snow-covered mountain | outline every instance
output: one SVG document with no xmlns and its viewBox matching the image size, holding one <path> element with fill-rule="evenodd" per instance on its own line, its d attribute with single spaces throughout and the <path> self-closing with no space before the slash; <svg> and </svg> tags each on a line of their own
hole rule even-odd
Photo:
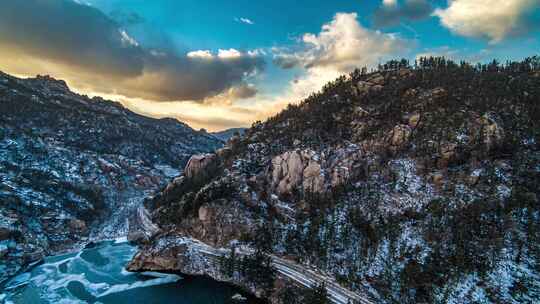
<svg viewBox="0 0 540 304">
<path fill-rule="evenodd" d="M 196 153 L 210 152 L 221 146 L 221 142 L 212 136 L 192 129 L 187 125 L 172 119 L 154 119 L 135 114 L 117 103 L 99 98 L 92 99 L 71 92 L 65 82 L 45 76 L 28 79 L 20 79 L 0 72 L 0 282 L 17 271 L 23 266 L 39 260 L 46 255 L 76 246 L 90 240 L 125 235 L 127 216 L 130 209 L 137 206 L 145 196 L 161 187 L 180 173 L 190 156 Z"/>
<path fill-rule="evenodd" d="M 170 270 L 207 275 L 242 286 L 277 303 L 312 303 L 294 285 L 308 277 L 294 280 L 284 271 L 272 274 L 270 263 L 263 256 L 286 259 L 297 269 L 309 270 L 377 303 L 534 303 L 540 300 L 540 59 L 534 58 L 501 66 L 494 64 L 474 66 L 464 63 L 459 64 L 440 58 L 430 58 L 410 67 L 406 61 L 392 61 L 371 73 L 357 71 L 326 85 L 322 91 L 261 124 L 256 124 L 241 137 L 232 137 L 226 146 L 213 154 L 198 155 L 190 160 L 184 174 L 145 202 L 153 223 L 142 220 L 151 231 L 142 227 L 142 248 L 128 267 L 132 270 Z M 225 257 L 215 258 L 218 252 L 228 252 Z M 248 252 L 255 252 L 255 258 L 245 258 Z"/>
</svg>

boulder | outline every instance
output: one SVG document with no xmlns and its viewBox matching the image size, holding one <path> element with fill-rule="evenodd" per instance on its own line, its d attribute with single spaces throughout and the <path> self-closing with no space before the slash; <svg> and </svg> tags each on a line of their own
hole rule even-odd
<svg viewBox="0 0 540 304">
<path fill-rule="evenodd" d="M 410 115 L 408 119 L 408 126 L 412 128 L 416 128 L 418 125 L 420 121 L 421 115 L 417 113 Z"/>
<path fill-rule="evenodd" d="M 216 151 L 217 156 L 221 159 L 225 159 L 229 158 L 232 154 L 233 153 L 232 148 L 228 147 L 224 147 L 219 149 Z"/>
<path fill-rule="evenodd" d="M 407 68 L 400 68 L 398 71 L 398 76 L 401 78 L 407 78 L 413 75 L 413 73 L 411 69 Z"/>
<path fill-rule="evenodd" d="M 368 93 L 369 91 L 373 91 L 377 92 L 382 90 L 385 87 L 383 87 L 385 80 L 383 76 L 379 74 L 377 74 L 364 81 L 358 81 L 356 85 L 353 89 L 357 95 Z"/>
<path fill-rule="evenodd" d="M 207 206 L 201 206 L 198 211 L 198 216 L 200 221 L 203 222 L 210 222 L 213 218 L 215 214 L 214 210 L 211 208 Z"/>
<path fill-rule="evenodd" d="M 448 95 L 447 91 L 443 88 L 442 87 L 439 87 L 435 88 L 430 91 L 429 90 L 429 95 L 436 99 L 442 98 L 447 96 Z"/>
<path fill-rule="evenodd" d="M 273 168 L 272 173 L 272 183 L 277 189 L 278 193 L 283 194 L 292 191 L 292 189 L 298 186 L 302 182 L 302 178 L 304 167 L 304 163 L 302 157 L 298 151 L 288 151 L 273 158 L 272 163 Z"/>
<path fill-rule="evenodd" d="M 445 143 L 440 146 L 440 153 L 439 151 L 440 157 L 438 164 L 439 162 L 439 167 L 444 168 L 448 166 L 448 165 L 452 160 L 456 159 L 458 150 L 458 145 L 455 143 L 450 143 L 452 142 L 448 143 Z"/>
<path fill-rule="evenodd" d="M 304 169 L 303 174 L 303 187 L 305 191 L 316 193 L 320 193 L 324 192 L 325 188 L 325 181 L 323 172 L 321 170 L 321 166 L 317 162 L 311 161 L 308 166 Z"/>
<path fill-rule="evenodd" d="M 504 128 L 497 121 L 498 119 L 492 114 L 485 114 L 480 118 L 480 122 L 482 131 L 482 141 L 484 145 L 486 151 L 491 151 L 499 147 L 503 144 L 504 140 L 505 134 Z"/>
<path fill-rule="evenodd" d="M 368 82 L 374 85 L 384 85 L 385 81 L 385 79 L 383 75 L 379 73 L 377 73 L 371 76 L 371 77 L 367 79 L 367 83 Z"/>
<path fill-rule="evenodd" d="M 355 116 L 356 116 L 360 118 L 364 117 L 369 115 L 369 112 L 361 107 L 359 106 L 354 108 L 354 112 Z"/>
<path fill-rule="evenodd" d="M 358 81 L 357 85 L 356 86 L 360 91 L 367 90 L 372 86 L 372 83 L 365 81 Z"/>
<path fill-rule="evenodd" d="M 212 175 L 216 167 L 217 158 L 216 154 L 211 154 L 203 154 L 193 155 L 189 160 L 186 166 L 184 171 L 184 175 L 188 178 L 193 179 L 204 178 L 208 177 Z"/>
<path fill-rule="evenodd" d="M 88 231 L 87 226 L 85 222 L 81 220 L 77 219 L 70 219 L 68 224 L 71 230 L 75 232 L 80 232 L 84 233 Z"/>
<path fill-rule="evenodd" d="M 179 176 L 181 177 L 176 177 L 173 181 L 168 184 L 163 192 L 166 195 L 172 192 L 175 188 L 179 187 L 183 184 L 185 180 L 185 176 Z"/>
<path fill-rule="evenodd" d="M 342 166 L 335 167 L 332 172 L 331 183 L 331 185 L 334 187 L 345 184 L 349 179 L 350 177 L 350 171 L 348 167 Z"/>
<path fill-rule="evenodd" d="M 412 132 L 411 128 L 407 125 L 396 125 L 393 129 L 391 135 L 391 144 L 394 146 L 401 146 L 406 143 L 409 139 Z"/>
<path fill-rule="evenodd" d="M 431 176 L 431 180 L 433 184 L 440 188 L 443 184 L 444 180 L 444 175 L 440 172 L 434 172 Z"/>
<path fill-rule="evenodd" d="M 410 99 L 416 97 L 418 94 L 418 90 L 414 88 L 409 88 L 411 89 L 407 89 L 403 95 L 403 99 L 404 98 Z"/>
<path fill-rule="evenodd" d="M 128 241 L 136 243 L 146 242 L 152 238 L 161 231 L 150 219 L 150 215 L 148 211 L 144 206 L 140 206 L 136 211 L 131 214 L 128 220 L 128 233 L 127 237 Z"/>
</svg>

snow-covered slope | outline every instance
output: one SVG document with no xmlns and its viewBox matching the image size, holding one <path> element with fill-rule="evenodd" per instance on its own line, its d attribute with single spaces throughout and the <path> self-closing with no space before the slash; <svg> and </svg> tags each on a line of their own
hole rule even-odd
<svg viewBox="0 0 540 304">
<path fill-rule="evenodd" d="M 126 233 L 127 214 L 132 206 L 137 206 L 148 193 L 157 190 L 180 173 L 186 162 L 192 154 L 212 151 L 222 143 L 209 135 L 192 130 L 189 126 L 172 119 L 154 119 L 138 115 L 124 108 L 120 104 L 98 98 L 91 99 L 71 92 L 64 82 L 46 76 L 29 79 L 19 79 L 0 72 L 0 282 L 24 265 L 38 260 L 45 255 L 74 246 L 92 239 L 118 236 Z"/>
<path fill-rule="evenodd" d="M 146 204 L 161 230 L 141 251 L 153 253 L 137 261 L 138 265 L 160 265 L 178 270 L 191 269 L 194 265 L 160 240 L 184 236 L 200 240 L 216 248 L 247 246 L 291 260 L 333 277 L 345 287 L 363 294 L 368 293 L 375 303 L 530 303 L 540 301 L 540 216 L 539 212 L 540 156 L 540 59 L 534 58 L 500 67 L 494 64 L 474 67 L 464 63 L 459 65 L 440 58 L 431 58 L 413 67 L 403 62 L 391 62 L 372 73 L 356 72 L 330 83 L 318 94 L 247 130 L 243 137 L 234 137 L 217 154 L 193 158 L 184 176 L 178 178 L 163 191 L 150 197 Z M 287 303 L 283 296 L 291 285 L 278 276 L 273 285 L 261 287 L 274 303 Z M 245 263 L 229 263 L 219 266 L 236 283 L 238 274 L 247 273 Z"/>
</svg>

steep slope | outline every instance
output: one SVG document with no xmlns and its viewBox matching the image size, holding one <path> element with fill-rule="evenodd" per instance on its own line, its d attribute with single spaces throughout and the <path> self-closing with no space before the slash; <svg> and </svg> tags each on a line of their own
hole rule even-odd
<svg viewBox="0 0 540 304">
<path fill-rule="evenodd" d="M 38 260 L 45 255 L 74 246 L 89 239 L 126 235 L 126 214 L 131 207 L 141 202 L 144 196 L 166 184 L 171 178 L 180 174 L 180 170 L 192 154 L 213 151 L 222 144 L 214 137 L 194 131 L 186 125 L 172 119 L 154 119 L 137 115 L 124 108 L 120 104 L 98 98 L 91 99 L 71 92 L 64 82 L 46 76 L 29 79 L 19 79 L 0 72 L 0 282 L 24 265 Z"/>
<path fill-rule="evenodd" d="M 473 302 L 528 303 L 540 301 L 540 216 L 539 212 L 540 154 L 540 59 L 536 58 L 501 66 L 496 63 L 476 66 L 454 63 L 441 58 L 429 58 L 411 67 L 406 61 L 392 61 L 373 72 L 358 71 L 338 79 L 298 105 L 291 105 L 285 111 L 263 123 L 256 123 L 240 138 L 235 136 L 218 153 L 197 156 L 190 160 L 183 175 L 145 202 L 152 220 L 157 226 L 142 243 L 143 247 L 129 266 L 130 270 L 164 269 L 209 275 L 244 287 L 277 303 L 292 303 L 292 298 L 309 303 L 284 277 L 260 277 L 270 264 L 260 257 L 246 261 L 259 261 L 263 264 L 248 263 L 232 250 L 229 258 L 208 259 L 194 253 L 193 238 L 215 248 L 240 248 L 242 253 L 250 249 L 283 258 L 331 277 L 345 287 L 360 294 L 368 293 L 372 301 L 383 303 L 469 303 Z"/>
</svg>

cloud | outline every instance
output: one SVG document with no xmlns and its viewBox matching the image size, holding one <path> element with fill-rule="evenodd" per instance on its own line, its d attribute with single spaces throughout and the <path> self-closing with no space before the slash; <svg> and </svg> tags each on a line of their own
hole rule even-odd
<svg viewBox="0 0 540 304">
<path fill-rule="evenodd" d="M 239 100 L 251 98 L 257 95 L 258 91 L 254 85 L 246 84 L 241 84 L 241 85 L 229 88 L 228 90 L 218 95 L 205 99 L 203 103 L 210 105 L 225 105 L 232 106 L 235 102 Z"/>
<path fill-rule="evenodd" d="M 488 39 L 492 43 L 497 43 L 508 37 L 526 35 L 537 29 L 540 25 L 540 21 L 538 17 L 534 17 L 540 7 L 540 1 L 536 0 L 454 0 L 448 2 L 449 6 L 443 9 L 439 8 L 435 10 L 434 15 L 439 17 L 441 24 L 456 34 L 468 37 Z"/>
<path fill-rule="evenodd" d="M 68 0 L 47 1 L 35 0 L 23 1 L 0 1 L 0 66 L 5 67 L 13 66 L 12 62 L 23 58 L 34 63 L 31 67 L 17 67 L 25 72 L 47 74 L 55 72 L 57 77 L 67 78 L 70 83 L 83 84 L 88 90 L 118 94 L 130 97 L 140 97 L 160 101 L 201 100 L 217 95 L 245 82 L 246 75 L 250 75 L 264 69 L 265 65 L 262 57 L 232 49 L 219 52 L 217 56 L 209 56 L 203 59 L 203 53 L 195 51 L 183 54 L 167 49 L 146 49 L 114 20 L 93 7 Z"/>
<path fill-rule="evenodd" d="M 238 58 L 242 57 L 242 53 L 235 49 L 231 49 L 227 50 L 219 49 L 218 52 L 218 57 L 221 58 L 227 59 L 230 58 Z"/>
<path fill-rule="evenodd" d="M 291 65 L 297 67 L 299 75 L 287 85 L 281 93 L 267 95 L 263 92 L 258 92 L 254 86 L 244 83 L 232 86 L 215 96 L 207 98 L 200 104 L 188 101 L 181 103 L 164 102 L 159 103 L 136 99 L 121 99 L 123 104 L 139 113 L 156 117 L 175 117 L 197 128 L 206 128 L 210 130 L 220 130 L 226 128 L 250 125 L 253 121 L 266 119 L 284 109 L 288 104 L 300 102 L 312 93 L 319 90 L 328 82 L 358 67 L 366 66 L 371 67 L 398 54 L 402 55 L 410 51 L 412 43 L 393 34 L 386 34 L 361 27 L 356 14 L 343 14 L 338 14 L 329 22 L 323 25 L 320 32 L 316 34 L 305 33 L 296 45 L 285 48 L 272 48 L 270 55 L 276 56 L 276 60 L 283 57 L 292 58 Z M 215 53 L 208 50 L 193 51 L 190 56 L 201 61 L 211 58 L 218 58 L 220 52 Z M 254 50 L 246 53 L 240 52 L 244 56 L 256 56 L 269 54 L 269 50 Z M 229 54 L 237 53 L 228 49 Z"/>
<path fill-rule="evenodd" d="M 397 0 L 383 0 L 382 5 L 374 12 L 374 24 L 379 27 L 383 27 L 396 25 L 400 23 L 404 20 L 413 20 L 411 21 L 420 20 L 429 17 L 433 10 L 431 4 L 426 0 L 406 0 L 400 5 Z"/>
<path fill-rule="evenodd" d="M 393 7 L 397 6 L 397 0 L 383 0 L 383 6 L 388 7 Z"/>
<path fill-rule="evenodd" d="M 211 52 L 212 51 L 206 50 L 199 50 L 195 51 L 192 51 L 187 53 L 187 56 L 191 58 L 211 59 L 214 57 Z"/>
<path fill-rule="evenodd" d="M 252 20 L 248 18 L 241 17 L 239 18 L 235 18 L 235 21 L 241 23 L 247 24 L 249 25 L 253 25 L 255 24 Z"/>
<path fill-rule="evenodd" d="M 405 51 L 411 46 L 409 42 L 394 34 L 388 34 L 377 31 L 373 31 L 363 27 L 357 20 L 357 13 L 337 13 L 331 22 L 323 25 L 321 32 L 317 34 L 307 33 L 302 36 L 300 51 L 291 52 L 281 49 L 275 49 L 274 62 L 283 68 L 302 67 L 307 69 L 320 68 L 345 73 L 350 72 L 355 68 L 374 65 L 381 60 Z"/>
<path fill-rule="evenodd" d="M 148 58 L 144 73 L 138 77 L 122 82 L 117 92 L 129 97 L 140 97 L 157 101 L 192 100 L 202 100 L 219 94 L 235 86 L 243 84 L 245 79 L 248 75 L 264 68 L 264 62 L 262 58 L 238 52 L 234 55 L 221 55 L 205 58 L 182 57 L 166 54 L 158 57 Z"/>
</svg>

